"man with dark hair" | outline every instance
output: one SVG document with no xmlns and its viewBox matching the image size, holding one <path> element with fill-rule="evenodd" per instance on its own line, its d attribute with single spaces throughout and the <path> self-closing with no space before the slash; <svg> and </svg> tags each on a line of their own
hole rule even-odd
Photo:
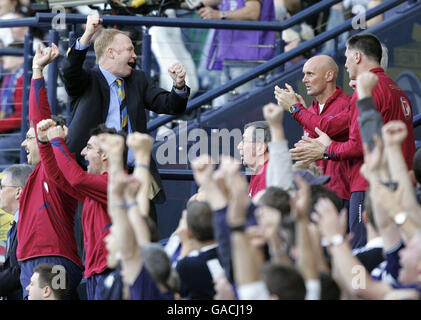
<svg viewBox="0 0 421 320">
<path fill-rule="evenodd" d="M 290 197 L 289 193 L 279 188 L 275 187 L 268 187 L 260 198 L 258 202 L 259 205 L 272 207 L 280 211 L 283 217 L 284 217 L 290 214 Z"/>
<path fill-rule="evenodd" d="M 64 300 L 68 291 L 67 287 L 68 283 L 65 270 L 63 266 L 51 264 L 52 263 L 44 263 L 46 264 L 41 264 L 35 267 L 29 284 L 26 289 L 29 293 L 28 300 Z"/>
<path fill-rule="evenodd" d="M 375 61 L 380 64 L 382 56 L 382 47 L 380 41 L 376 37 L 371 34 L 357 34 L 348 39 L 347 44 L 347 49 L 361 51 L 366 57 L 371 59 Z"/>
<path fill-rule="evenodd" d="M 314 212 L 314 207 L 317 202 L 320 198 L 327 198 L 331 200 L 334 204 L 337 210 L 341 210 L 342 206 L 342 203 L 340 198 L 332 191 L 326 188 L 325 186 L 321 185 L 311 185 L 311 212 Z"/>
<path fill-rule="evenodd" d="M 213 282 L 223 271 L 222 267 L 219 261 L 217 251 L 217 243 L 214 238 L 213 217 L 212 210 L 206 202 L 193 201 L 187 207 L 187 213 L 186 218 L 187 224 L 187 228 L 186 232 L 188 241 L 192 241 L 194 249 L 198 251 L 198 255 L 190 255 L 178 261 L 176 268 L 180 278 L 180 293 L 183 298 L 192 299 L 205 299 L 212 300 L 215 294 Z"/>
<path fill-rule="evenodd" d="M 413 126 L 412 120 L 413 116 L 411 103 L 404 92 L 384 71 L 380 66 L 382 54 L 382 49 L 380 41 L 372 33 L 352 36 L 347 43 L 347 48 L 345 52 L 346 60 L 345 66 L 348 72 L 350 80 L 357 80 L 357 85 L 350 102 L 350 120 L 349 137 L 346 142 L 333 141 L 323 132 L 319 131 L 319 139 L 305 139 L 305 143 L 291 151 L 295 160 L 300 160 L 304 157 L 308 160 L 317 160 L 325 158 L 334 161 L 349 160 L 350 192 L 351 190 L 349 217 L 349 229 L 354 235 L 351 244 L 353 249 L 364 246 L 366 242 L 366 231 L 363 223 L 362 214 L 364 206 L 365 191 L 368 187 L 368 183 L 359 172 L 363 162 L 362 140 L 371 144 L 373 133 L 377 131 L 373 126 L 366 126 L 365 123 L 371 119 L 367 117 L 371 110 L 380 113 L 383 123 L 395 120 L 400 120 L 404 122 L 409 133 L 402 144 L 402 150 L 408 169 L 411 170 L 415 148 Z"/>
<path fill-rule="evenodd" d="M 0 186 L 0 208 L 6 212 L 14 215 L 13 221 L 11 223 L 11 227 L 8 233 L 6 249 L 5 263 L 0 269 L 0 297 L 3 297 L 8 300 L 22 300 L 22 290 L 20 282 L 20 267 L 16 256 L 17 242 L 17 225 L 19 217 L 19 200 L 28 178 L 32 171 L 32 166 L 22 164 L 17 165 L 13 165 L 2 171 L 3 177 Z"/>
<path fill-rule="evenodd" d="M 268 144 L 271 140 L 271 136 L 269 126 L 266 121 L 254 121 L 256 122 L 249 123 L 244 126 L 243 140 L 238 144 L 237 148 L 239 151 L 244 165 L 252 171 L 252 175 L 249 186 L 249 196 L 253 197 L 260 191 L 266 188 L 266 172 L 269 156 Z"/>
<path fill-rule="evenodd" d="M 306 288 L 304 280 L 300 273 L 294 268 L 290 266 L 269 262 L 261 267 L 262 278 L 265 283 L 270 295 L 270 299 L 281 300 L 305 300 L 306 294 Z"/>
</svg>

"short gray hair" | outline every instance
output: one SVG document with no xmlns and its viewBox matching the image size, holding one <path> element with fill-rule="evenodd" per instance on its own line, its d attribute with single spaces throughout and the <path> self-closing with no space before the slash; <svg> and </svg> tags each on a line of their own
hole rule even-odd
<svg viewBox="0 0 421 320">
<path fill-rule="evenodd" d="M 33 168 L 34 167 L 26 164 L 15 164 L 8 167 L 2 172 L 4 177 L 5 175 L 9 175 L 13 185 L 21 187 L 24 187 L 27 181 L 29 176 L 32 172 Z"/>
<path fill-rule="evenodd" d="M 253 142 L 263 142 L 267 144 L 271 141 L 271 136 L 270 129 L 269 125 L 267 121 L 257 121 L 249 123 L 248 123 L 244 126 L 244 130 L 245 130 L 249 127 L 253 127 L 255 129 L 253 133 L 252 138 Z M 261 141 L 262 135 L 261 130 L 263 130 L 263 141 Z"/>
</svg>

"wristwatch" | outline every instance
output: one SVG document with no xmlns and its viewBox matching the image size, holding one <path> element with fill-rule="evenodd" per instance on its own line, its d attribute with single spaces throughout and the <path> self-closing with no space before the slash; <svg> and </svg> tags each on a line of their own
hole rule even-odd
<svg viewBox="0 0 421 320">
<path fill-rule="evenodd" d="M 292 114 L 296 111 L 297 107 L 296 108 L 296 104 L 292 105 L 289 107 L 289 112 Z"/>
<path fill-rule="evenodd" d="M 225 11 L 220 11 L 221 15 L 221 19 L 223 19 L 223 20 L 227 18 L 227 12 Z"/>
<path fill-rule="evenodd" d="M 330 159 L 329 156 L 328 151 L 328 147 L 326 147 L 323 154 L 323 160 L 329 160 Z"/>
<path fill-rule="evenodd" d="M 339 234 L 335 234 L 337 235 L 332 236 L 330 240 L 330 245 L 335 246 L 342 244 L 344 242 L 344 238 L 343 235 Z"/>
<path fill-rule="evenodd" d="M 397 225 L 402 225 L 404 224 L 406 220 L 408 215 L 407 214 L 407 213 L 402 211 L 402 212 L 397 213 L 394 217 L 394 220 Z"/>
</svg>

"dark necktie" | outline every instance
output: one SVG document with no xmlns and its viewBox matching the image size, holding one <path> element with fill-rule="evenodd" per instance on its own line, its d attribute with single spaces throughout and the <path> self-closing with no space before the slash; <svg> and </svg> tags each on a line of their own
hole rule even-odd
<svg viewBox="0 0 421 320">
<path fill-rule="evenodd" d="M 14 220 L 10 223 L 11 227 L 8 232 L 7 239 L 6 252 L 6 256 L 8 256 L 8 255 L 12 240 L 14 238 L 16 231 L 16 225 L 17 225 L 15 221 Z"/>
<path fill-rule="evenodd" d="M 128 132 L 128 121 L 127 106 L 125 96 L 125 92 L 123 82 L 120 78 L 115 80 L 116 81 L 118 88 L 117 92 L 120 105 L 120 112 L 121 130 L 127 134 Z"/>
</svg>

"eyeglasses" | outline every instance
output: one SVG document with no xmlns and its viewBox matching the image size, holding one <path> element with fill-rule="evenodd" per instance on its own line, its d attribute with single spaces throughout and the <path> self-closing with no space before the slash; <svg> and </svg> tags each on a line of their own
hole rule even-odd
<svg viewBox="0 0 421 320">
<path fill-rule="evenodd" d="M 21 186 L 6 185 L 4 185 L 0 184 L 0 192 L 3 188 L 10 187 L 15 187 L 16 188 Z"/>
</svg>

